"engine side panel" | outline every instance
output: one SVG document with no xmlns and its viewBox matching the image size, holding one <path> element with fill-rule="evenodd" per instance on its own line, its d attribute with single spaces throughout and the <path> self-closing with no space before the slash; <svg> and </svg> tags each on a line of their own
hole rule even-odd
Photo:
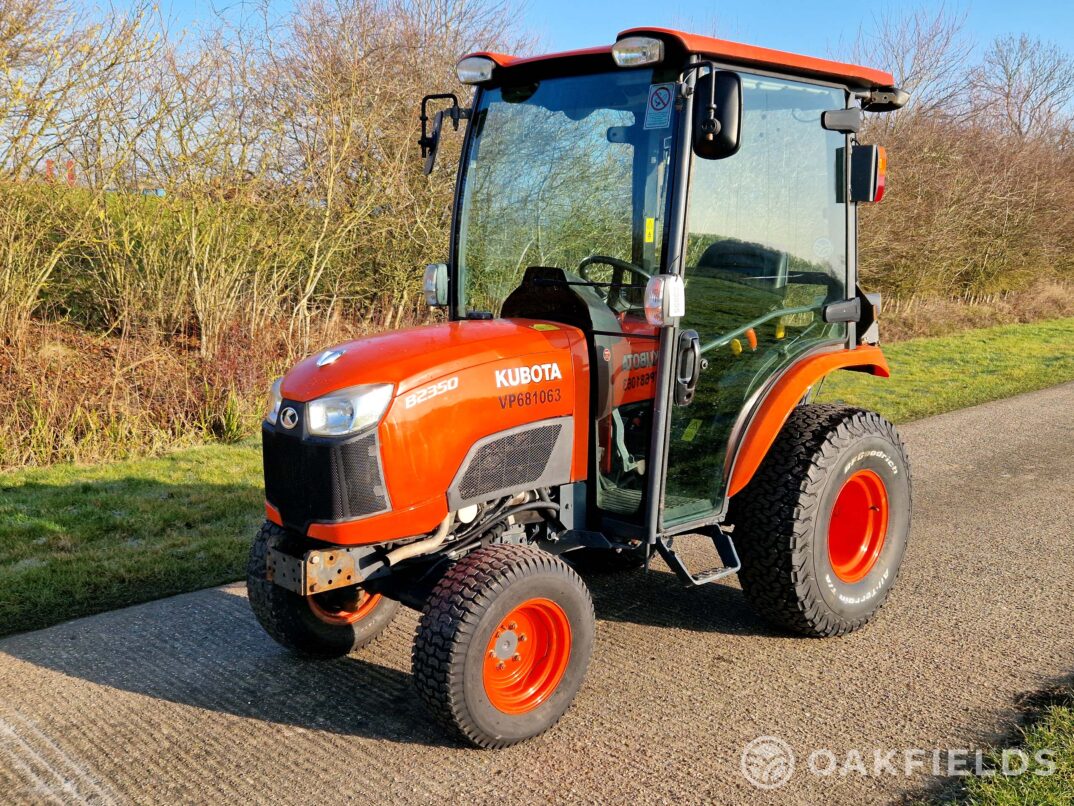
<svg viewBox="0 0 1074 806">
<path fill-rule="evenodd" d="M 282 508 L 292 521 L 309 507 L 295 505 L 309 495 L 309 506 L 325 512 L 306 526 L 306 535 L 341 545 L 387 542 L 432 531 L 448 515 L 450 490 L 454 508 L 513 490 L 562 484 L 584 479 L 589 455 L 589 354 L 582 331 L 559 323 L 523 319 L 459 322 L 410 331 L 408 339 L 374 339 L 347 343 L 344 358 L 320 368 L 309 358 L 284 378 L 285 401 L 302 410 L 300 399 L 359 384 L 394 383 L 396 392 L 375 433 L 383 498 L 391 503 L 388 512 L 340 515 L 340 506 L 317 507 L 318 486 L 338 487 L 348 494 L 350 474 L 336 473 L 326 482 L 308 474 L 273 443 L 276 429 L 266 425 L 273 462 L 289 465 L 272 468 L 266 451 L 266 477 L 278 482 L 271 486 L 285 507 L 269 498 L 265 513 L 280 524 Z M 302 451 L 313 450 L 317 441 L 302 433 Z M 465 462 L 476 463 L 467 478 Z"/>
<path fill-rule="evenodd" d="M 469 368 L 433 381 L 423 389 L 435 390 L 439 388 L 447 390 L 423 399 L 420 389 L 396 397 L 380 426 L 380 432 L 387 487 L 392 501 L 398 508 L 412 506 L 434 495 L 446 493 L 472 447 L 483 438 L 534 422 L 574 416 L 577 408 L 575 391 L 577 384 L 587 385 L 588 377 L 577 378 L 570 350 L 557 350 L 500 360 Z"/>
</svg>

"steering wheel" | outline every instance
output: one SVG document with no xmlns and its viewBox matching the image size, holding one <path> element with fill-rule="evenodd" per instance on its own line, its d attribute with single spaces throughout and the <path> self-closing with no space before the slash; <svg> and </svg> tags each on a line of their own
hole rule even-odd
<svg viewBox="0 0 1074 806">
<path fill-rule="evenodd" d="M 624 296 L 624 291 L 631 290 L 623 287 L 630 275 L 634 275 L 641 279 L 643 285 L 648 283 L 651 275 L 639 266 L 624 260 L 610 256 L 602 255 L 592 255 L 582 260 L 577 271 L 581 277 L 588 282 L 600 282 L 589 278 L 589 267 L 598 263 L 613 267 L 612 284 L 605 288 L 597 287 L 596 290 L 604 296 L 609 306 L 618 311 L 626 310 L 632 307 L 628 297 Z M 618 300 L 613 297 L 613 291 L 617 293 Z"/>
</svg>

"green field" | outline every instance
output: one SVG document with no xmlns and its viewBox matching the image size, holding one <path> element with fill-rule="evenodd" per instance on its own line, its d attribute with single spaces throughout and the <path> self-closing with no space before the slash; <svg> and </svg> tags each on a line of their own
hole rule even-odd
<svg viewBox="0 0 1074 806">
<path fill-rule="evenodd" d="M 234 580 L 242 575 L 249 542 L 263 512 L 259 449 L 253 442 L 234 446 L 208 446 L 182 450 L 162 457 L 89 466 L 60 465 L 47 468 L 22 470 L 0 475 L 0 634 L 33 629 L 91 613 Z"/>
<path fill-rule="evenodd" d="M 89 466 L 63 465 L 0 474 L 0 634 L 29 630 L 96 612 L 241 578 L 247 546 L 263 514 L 259 449 L 254 441 L 234 446 L 209 446 L 177 451 L 163 457 Z M 1074 379 L 1074 318 L 966 332 L 955 336 L 894 344 L 886 350 L 894 374 L 888 381 L 854 373 L 838 373 L 822 390 L 821 399 L 837 399 L 877 409 L 898 423 Z"/>
</svg>

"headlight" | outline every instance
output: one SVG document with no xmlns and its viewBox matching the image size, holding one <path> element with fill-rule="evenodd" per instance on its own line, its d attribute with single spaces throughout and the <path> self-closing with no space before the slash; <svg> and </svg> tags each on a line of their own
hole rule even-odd
<svg viewBox="0 0 1074 806">
<path fill-rule="evenodd" d="M 379 422 L 391 399 L 394 386 L 387 384 L 350 387 L 309 402 L 306 407 L 308 432 L 315 435 L 326 436 L 339 436 L 356 432 Z"/>
<path fill-rule="evenodd" d="M 664 55 L 664 45 L 662 41 L 654 38 L 641 36 L 626 37 L 618 41 L 612 46 L 612 55 L 615 62 L 619 67 L 635 67 L 662 62 Z"/>
<path fill-rule="evenodd" d="M 282 394 L 281 392 L 282 378 L 278 378 L 272 385 L 269 394 L 267 404 L 267 409 L 265 419 L 271 424 L 276 424 L 281 406 L 282 402 Z"/>
<path fill-rule="evenodd" d="M 496 64 L 492 59 L 480 56 L 469 56 L 457 62 L 457 75 L 460 82 L 466 84 L 477 84 L 490 80 Z"/>
</svg>

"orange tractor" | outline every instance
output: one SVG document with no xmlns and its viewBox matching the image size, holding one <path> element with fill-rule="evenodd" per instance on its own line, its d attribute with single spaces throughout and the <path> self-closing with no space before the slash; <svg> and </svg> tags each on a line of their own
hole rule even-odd
<svg viewBox="0 0 1074 806">
<path fill-rule="evenodd" d="M 423 283 L 429 304 L 445 309 L 445 322 L 351 341 L 307 358 L 274 384 L 263 431 L 267 520 L 253 545 L 248 572 L 249 600 L 261 624 L 280 644 L 311 657 L 341 657 L 382 633 L 401 603 L 421 611 L 412 657 L 417 689 L 434 714 L 475 745 L 501 748 L 546 731 L 565 712 L 582 684 L 594 642 L 592 598 L 575 568 L 646 566 L 657 553 L 686 585 L 704 585 L 737 571 L 745 595 L 768 620 L 803 635 L 836 636 L 861 627 L 879 609 L 894 583 L 906 548 L 911 512 L 909 465 L 895 428 L 872 411 L 809 401 L 823 378 L 837 368 L 888 376 L 877 333 L 878 298 L 857 287 L 856 208 L 884 194 L 884 149 L 856 142 L 864 112 L 894 111 L 908 99 L 886 72 L 659 29 L 634 29 L 608 47 L 523 59 L 492 53 L 475 53 L 458 62 L 459 81 L 475 87 L 469 108 L 447 93 L 423 99 L 421 150 L 431 171 L 444 124 L 465 128 L 447 263 L 428 266 Z M 712 547 L 717 567 L 702 571 L 688 569 L 680 550 L 687 539 Z"/>
</svg>

